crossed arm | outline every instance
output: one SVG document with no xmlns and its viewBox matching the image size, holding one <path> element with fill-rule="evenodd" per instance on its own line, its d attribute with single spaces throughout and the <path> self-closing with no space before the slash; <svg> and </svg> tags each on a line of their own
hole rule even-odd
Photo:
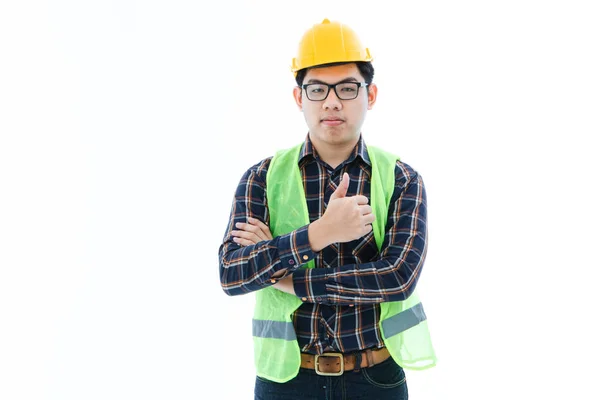
<svg viewBox="0 0 600 400">
<path fill-rule="evenodd" d="M 335 268 L 302 269 L 301 265 L 315 258 L 320 249 L 312 243 L 323 231 L 318 229 L 318 220 L 288 234 L 273 238 L 267 228 L 268 218 L 264 179 L 267 163 L 263 162 L 247 171 L 239 183 L 224 241 L 219 250 L 221 286 L 228 295 L 239 295 L 271 286 L 300 297 L 303 301 L 330 304 L 362 304 L 402 300 L 408 297 L 414 289 L 420 275 L 426 255 L 427 241 L 426 194 L 421 176 L 405 164 L 397 163 L 396 186 L 389 209 L 384 242 L 378 259 L 372 262 L 348 264 Z"/>
</svg>

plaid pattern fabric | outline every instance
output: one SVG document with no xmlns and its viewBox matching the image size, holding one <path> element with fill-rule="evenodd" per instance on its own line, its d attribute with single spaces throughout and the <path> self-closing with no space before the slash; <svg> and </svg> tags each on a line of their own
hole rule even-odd
<svg viewBox="0 0 600 400">
<path fill-rule="evenodd" d="M 384 345 L 378 326 L 380 302 L 403 300 L 413 292 L 421 273 L 427 250 L 427 230 L 426 195 L 422 177 L 407 164 L 400 161 L 396 163 L 396 184 L 389 208 L 384 241 L 380 254 L 372 233 L 351 242 L 333 244 L 316 253 L 310 249 L 307 225 L 288 234 L 250 246 L 243 247 L 234 242 L 231 233 L 237 222 L 247 222 L 247 217 L 254 217 L 268 224 L 269 218 L 266 196 L 266 176 L 271 156 L 248 169 L 238 184 L 223 242 L 219 249 L 221 286 L 228 295 L 238 295 L 258 290 L 272 284 L 271 276 L 282 269 L 293 275 L 295 293 L 304 302 L 294 314 L 293 321 L 302 351 L 319 354 L 329 351 L 350 352 Z M 337 187 L 345 171 L 349 174 L 350 180 L 347 196 L 362 195 L 369 197 L 371 165 L 362 135 L 347 160 L 334 169 L 320 159 L 307 134 L 298 161 L 305 190 L 310 221 L 315 221 L 325 213 L 330 196 Z M 308 270 L 297 268 L 313 258 L 316 268 Z"/>
</svg>

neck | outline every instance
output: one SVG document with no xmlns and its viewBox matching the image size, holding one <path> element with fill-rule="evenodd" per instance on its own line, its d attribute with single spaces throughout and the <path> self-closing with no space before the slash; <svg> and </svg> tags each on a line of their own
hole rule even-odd
<svg viewBox="0 0 600 400">
<path fill-rule="evenodd" d="M 359 138 L 358 137 L 353 141 L 336 144 L 334 144 L 316 140 L 310 135 L 311 142 L 319 156 L 323 161 L 335 169 L 339 165 L 347 159 L 358 142 Z"/>
</svg>

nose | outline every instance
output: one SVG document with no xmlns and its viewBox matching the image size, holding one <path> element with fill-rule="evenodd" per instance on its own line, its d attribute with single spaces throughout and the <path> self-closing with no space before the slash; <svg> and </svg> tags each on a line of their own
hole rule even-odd
<svg viewBox="0 0 600 400">
<path fill-rule="evenodd" d="M 329 93 L 327 97 L 323 102 L 323 109 L 326 110 L 339 110 L 342 108 L 342 104 L 340 100 L 337 96 L 333 88 L 329 91 Z"/>
</svg>

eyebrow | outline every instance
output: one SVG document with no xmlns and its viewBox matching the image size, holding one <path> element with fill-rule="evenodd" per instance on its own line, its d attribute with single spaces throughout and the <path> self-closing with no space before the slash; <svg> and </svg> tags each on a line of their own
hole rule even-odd
<svg viewBox="0 0 600 400">
<path fill-rule="evenodd" d="M 348 82 L 357 82 L 359 81 L 355 78 L 353 77 L 349 77 L 335 83 L 334 85 L 336 84 Z M 307 81 L 307 84 L 312 84 L 316 83 L 321 84 L 326 84 L 328 83 L 315 79 L 311 79 Z"/>
</svg>

